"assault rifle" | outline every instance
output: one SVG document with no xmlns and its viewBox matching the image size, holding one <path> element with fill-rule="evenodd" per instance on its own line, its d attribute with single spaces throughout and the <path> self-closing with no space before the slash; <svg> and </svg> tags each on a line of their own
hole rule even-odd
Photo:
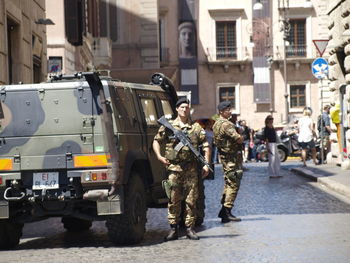
<svg viewBox="0 0 350 263">
<path fill-rule="evenodd" d="M 179 152 L 182 148 L 182 147 L 187 146 L 190 150 L 195 156 L 198 161 L 202 164 L 208 167 L 211 172 L 213 172 L 213 170 L 210 166 L 210 165 L 200 153 L 200 152 L 195 149 L 191 143 L 190 139 L 180 130 L 174 128 L 163 115 L 159 120 L 158 118 L 158 123 L 159 123 L 173 132 L 174 136 L 179 142 L 174 149 Z"/>
</svg>

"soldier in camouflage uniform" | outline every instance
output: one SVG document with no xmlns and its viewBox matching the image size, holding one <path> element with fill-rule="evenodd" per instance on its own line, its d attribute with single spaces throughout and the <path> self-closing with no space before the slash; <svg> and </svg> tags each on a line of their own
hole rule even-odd
<svg viewBox="0 0 350 263">
<path fill-rule="evenodd" d="M 238 155 L 243 140 L 242 136 L 238 134 L 233 123 L 229 119 L 231 115 L 231 103 L 225 100 L 218 105 L 220 116 L 216 121 L 213 127 L 214 135 L 214 141 L 217 146 L 221 161 L 223 165 L 225 183 L 222 198 L 221 200 L 222 206 L 218 216 L 221 218 L 223 223 L 231 221 L 241 221 L 241 219 L 236 217 L 231 214 L 231 210 L 239 189 L 241 180 L 243 173 Z"/>
<path fill-rule="evenodd" d="M 185 199 L 186 207 L 186 216 L 185 223 L 187 230 L 187 238 L 194 240 L 198 240 L 199 238 L 193 229 L 196 218 L 196 203 L 198 196 L 198 164 L 192 152 L 185 146 L 178 151 L 174 150 L 179 141 L 172 137 L 173 133 L 162 125 L 154 139 L 153 146 L 154 151 L 159 161 L 166 165 L 168 173 L 168 181 L 167 183 L 170 187 L 170 193 L 168 207 L 168 220 L 171 227 L 169 234 L 165 237 L 165 241 L 178 239 L 178 224 L 180 220 L 181 208 L 181 202 Z M 191 123 L 189 117 L 190 112 L 188 99 L 182 98 L 176 104 L 176 108 L 178 115 L 176 119 L 169 121 L 175 129 L 178 129 L 189 136 L 193 146 L 197 149 L 201 144 L 205 153 L 205 159 L 209 162 L 209 145 L 206 139 L 205 132 L 198 123 Z M 208 167 L 204 166 L 202 172 L 203 177 L 207 176 L 209 172 Z M 165 143 L 165 156 L 161 156 L 161 145 Z"/>
</svg>

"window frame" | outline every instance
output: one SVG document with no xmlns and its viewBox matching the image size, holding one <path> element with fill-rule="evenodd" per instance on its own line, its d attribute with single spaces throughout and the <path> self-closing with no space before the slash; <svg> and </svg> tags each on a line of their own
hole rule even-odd
<svg viewBox="0 0 350 263">
<path fill-rule="evenodd" d="M 316 50 L 312 42 L 313 29 L 312 28 L 312 14 L 311 9 L 305 9 L 307 8 L 302 9 L 298 8 L 290 8 L 289 11 L 288 18 L 291 20 L 301 19 L 305 19 L 306 21 L 305 27 L 306 37 L 305 35 L 306 43 L 305 41 L 306 47 L 306 56 L 302 57 L 303 58 L 313 58 L 316 54 Z"/>
<path fill-rule="evenodd" d="M 211 32 L 209 36 L 211 40 L 210 41 L 208 46 L 211 57 L 216 61 L 217 60 L 216 51 L 217 48 L 216 43 L 216 21 L 236 21 L 236 58 L 232 58 L 232 60 L 242 60 L 245 55 L 241 46 L 243 35 L 242 28 L 243 22 L 242 24 L 242 19 L 245 15 L 244 9 L 236 8 L 238 9 L 226 9 L 222 10 L 214 9 L 209 9 L 208 11 L 211 18 L 210 24 Z M 226 59 L 231 59 L 230 57 Z"/>
<path fill-rule="evenodd" d="M 311 107 L 311 84 L 308 80 L 308 82 L 304 81 L 294 81 L 296 82 L 291 82 L 287 84 L 288 88 L 288 98 L 289 112 L 292 113 L 302 113 L 304 108 L 305 107 Z M 291 86 L 297 86 L 304 85 L 305 85 L 305 106 L 297 107 L 292 108 L 291 105 Z"/>
<path fill-rule="evenodd" d="M 223 88 L 235 88 L 235 107 L 232 111 L 232 113 L 239 114 L 240 114 L 240 84 L 238 83 L 217 83 L 216 88 L 216 104 L 217 106 L 220 102 L 220 89 Z"/>
<path fill-rule="evenodd" d="M 287 48 L 286 52 L 286 56 L 290 58 L 297 57 L 307 57 L 308 53 L 307 46 L 308 48 L 308 43 L 307 41 L 308 39 L 307 34 L 308 36 L 307 23 L 307 18 L 290 18 L 289 21 L 289 23 L 291 27 L 289 34 L 290 34 L 288 38 L 289 46 L 285 47 Z M 291 41 L 292 36 L 291 33 L 292 27 L 291 21 L 296 22 L 292 24 L 295 27 L 297 27 L 297 22 L 300 21 L 304 21 L 304 43 L 302 49 L 301 53 L 303 52 L 304 54 L 299 55 L 298 53 L 300 52 L 294 50 L 297 49 L 298 49 L 299 44 L 297 42 L 296 46 L 294 43 L 294 48 L 290 50 L 292 50 L 293 51 L 288 51 L 289 48 L 292 48 Z M 297 30 L 295 30 L 296 34 L 293 34 L 297 36 L 297 40 L 300 39 L 299 35 Z M 293 35 L 293 40 L 295 40 L 294 36 Z M 288 54 L 291 53 L 293 54 Z"/>
<path fill-rule="evenodd" d="M 139 96 L 139 100 L 142 108 L 143 115 L 143 119 L 147 127 L 154 127 L 159 126 L 157 122 L 157 121 L 159 117 L 159 112 L 157 108 L 157 106 L 156 97 L 148 96 Z M 148 123 L 147 120 L 146 112 L 144 110 L 143 104 L 143 100 L 149 100 L 153 102 L 154 109 L 155 113 L 155 120 L 151 122 L 153 123 Z"/>
<path fill-rule="evenodd" d="M 237 59 L 237 49 L 238 51 L 237 44 L 237 21 L 235 20 L 231 20 L 227 21 L 223 20 L 216 20 L 215 23 L 215 47 L 216 60 L 227 59 Z M 231 57 L 230 52 L 227 52 L 228 54 L 225 53 L 228 49 L 229 51 L 231 47 L 227 45 L 229 41 L 228 38 L 228 29 L 229 25 L 233 26 L 234 30 L 234 45 L 232 46 L 233 50 L 233 54 Z M 223 24 L 224 30 L 224 46 L 218 46 L 218 24 Z M 224 55 L 219 57 L 218 52 L 219 47 L 220 48 L 224 48 L 225 49 Z"/>
</svg>

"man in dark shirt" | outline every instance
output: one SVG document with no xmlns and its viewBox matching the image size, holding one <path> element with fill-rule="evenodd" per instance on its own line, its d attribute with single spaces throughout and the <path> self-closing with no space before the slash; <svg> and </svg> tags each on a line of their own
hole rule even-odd
<svg viewBox="0 0 350 263">
<path fill-rule="evenodd" d="M 324 137 L 323 138 L 323 144 L 325 151 L 325 158 L 330 150 L 330 141 L 331 127 L 329 114 L 330 112 L 330 107 L 329 105 L 325 105 L 323 109 L 322 117 L 323 125 L 322 129 L 320 132 L 320 136 Z"/>
</svg>

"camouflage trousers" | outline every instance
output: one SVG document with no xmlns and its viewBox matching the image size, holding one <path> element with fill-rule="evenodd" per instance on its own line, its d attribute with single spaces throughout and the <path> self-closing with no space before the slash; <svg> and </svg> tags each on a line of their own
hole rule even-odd
<svg viewBox="0 0 350 263">
<path fill-rule="evenodd" d="M 237 196 L 240 187 L 240 183 L 243 175 L 243 171 L 241 168 L 241 164 L 238 158 L 233 154 L 220 154 L 220 158 L 223 166 L 224 174 L 224 187 L 221 202 L 224 206 L 231 209 Z"/>
<path fill-rule="evenodd" d="M 190 165 L 189 169 L 185 169 L 181 172 L 177 171 L 169 171 L 168 182 L 170 186 L 170 199 L 168 205 L 168 218 L 169 224 L 178 224 L 180 220 L 181 211 L 182 207 L 182 202 L 184 199 L 186 208 L 185 211 L 185 223 L 186 227 L 191 227 L 195 225 L 196 215 L 196 202 L 198 198 L 198 178 L 197 169 L 196 165 Z"/>
</svg>

